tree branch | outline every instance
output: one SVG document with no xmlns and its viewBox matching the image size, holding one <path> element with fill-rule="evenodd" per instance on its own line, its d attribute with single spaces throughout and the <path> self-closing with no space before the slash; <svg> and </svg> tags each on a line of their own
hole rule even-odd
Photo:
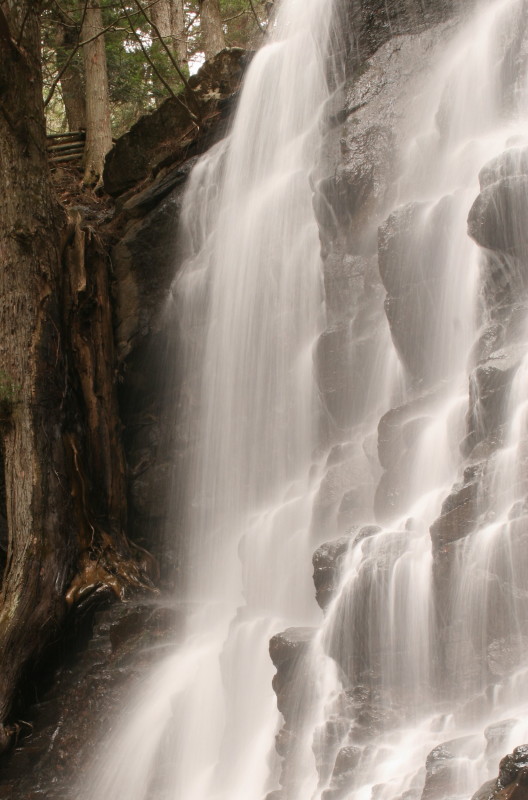
<svg viewBox="0 0 528 800">
<path fill-rule="evenodd" d="M 84 45 L 88 44 L 109 31 L 122 30 L 115 27 L 117 22 L 124 19 L 128 20 L 130 24 L 130 31 L 135 37 L 136 35 L 131 22 L 131 18 L 140 15 L 140 11 L 128 14 L 122 5 L 124 13 L 115 18 L 110 24 L 93 36 L 81 42 L 80 37 L 89 0 L 85 0 L 82 18 L 79 26 L 77 42 L 76 43 L 52 84 L 44 102 L 45 109 L 51 100 L 57 86 L 62 77 L 76 54 Z M 157 4 L 160 0 L 154 0 L 146 7 L 150 9 L 153 6 Z"/>
<path fill-rule="evenodd" d="M 146 12 L 139 0 L 134 0 L 135 3 L 142 15 L 152 28 L 165 51 L 176 70 L 185 87 L 188 91 L 193 99 L 197 112 L 198 117 L 193 120 L 197 122 L 200 120 L 202 115 L 200 106 L 191 87 L 190 87 L 187 79 L 183 72 L 180 68 L 166 43 L 160 33 L 159 29 L 146 13 Z M 187 109 L 192 118 L 194 116 L 181 99 L 180 101 Z"/>
<path fill-rule="evenodd" d="M 131 31 L 137 40 L 144 55 L 157 77 L 173 97 L 179 101 L 186 109 L 188 111 L 187 107 L 183 103 L 177 96 L 158 70 L 149 55 L 145 47 L 141 38 L 133 26 L 131 18 L 123 2 L 121 3 L 125 15 L 129 22 Z"/>
<path fill-rule="evenodd" d="M 81 33 L 86 15 L 89 0 L 85 0 L 82 13 L 80 25 L 78 31 L 77 40 L 76 44 L 70 53 L 63 66 L 59 71 L 51 86 L 47 96 L 44 102 L 44 110 L 51 100 L 55 90 L 62 76 L 67 69 L 81 46 L 80 41 Z"/>
<path fill-rule="evenodd" d="M 257 14 L 253 3 L 253 0 L 249 0 L 249 3 L 254 17 L 261 32 L 265 35 L 267 35 L 267 30 L 263 27 Z"/>
</svg>

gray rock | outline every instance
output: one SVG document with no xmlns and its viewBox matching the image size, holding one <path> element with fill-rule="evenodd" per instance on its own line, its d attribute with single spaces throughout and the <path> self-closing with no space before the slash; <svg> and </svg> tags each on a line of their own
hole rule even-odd
<svg viewBox="0 0 528 800">
<path fill-rule="evenodd" d="M 213 112 L 224 101 L 236 92 L 239 88 L 243 72 L 245 52 L 239 48 L 232 48 L 223 51 L 206 63 L 189 82 L 193 91 L 186 90 L 177 98 L 171 97 L 166 100 L 151 114 L 141 117 L 129 131 L 117 140 L 106 159 L 104 171 L 104 183 L 106 191 L 113 196 L 121 194 L 149 176 L 154 171 L 166 162 L 183 161 L 189 156 L 189 148 L 192 144 L 198 152 L 203 152 L 212 142 L 204 136 L 199 139 L 196 126 L 192 122 L 189 112 L 197 114 L 197 105 L 204 116 Z"/>
<path fill-rule="evenodd" d="M 279 668 L 296 660 L 305 655 L 314 636 L 316 631 L 314 628 L 304 627 L 306 628 L 290 628 L 273 636 L 270 641 L 269 650 L 270 656 L 275 667 Z"/>
<path fill-rule="evenodd" d="M 327 607 L 333 596 L 335 591 L 338 587 L 340 575 L 340 567 L 350 545 L 351 540 L 351 536 L 344 536 L 334 541 L 321 545 L 315 552 L 312 559 L 314 569 L 313 578 L 316 591 L 316 599 L 318 603 L 323 610 Z"/>
<path fill-rule="evenodd" d="M 451 493 L 443 503 L 440 516 L 432 525 L 430 531 L 435 553 L 444 555 L 448 546 L 471 533 L 475 527 L 481 510 L 478 503 L 480 482 L 485 464 L 478 464 L 466 471 L 463 484 L 455 484 Z"/>
<path fill-rule="evenodd" d="M 442 296 L 448 277 L 445 273 L 449 260 L 446 256 L 446 242 L 445 228 L 449 221 L 453 207 L 452 197 L 445 197 L 432 208 L 422 203 L 412 203 L 395 210 L 379 228 L 378 241 L 379 268 L 382 281 L 387 291 L 385 309 L 393 341 L 407 370 L 415 379 L 428 379 L 441 377 L 448 365 L 433 357 L 435 344 L 442 335 L 445 322 L 442 306 L 438 302 L 438 297 Z"/>
<path fill-rule="evenodd" d="M 348 429 L 361 418 L 368 398 L 368 374 L 372 359 L 373 341 L 367 337 L 356 338 L 352 324 L 344 322 L 337 324 L 320 335 L 315 352 L 316 377 L 323 401 L 332 419 L 339 429 Z"/>
<path fill-rule="evenodd" d="M 123 360 L 139 342 L 159 328 L 159 314 L 168 295 L 178 261 L 178 255 L 176 246 L 177 222 L 181 210 L 184 188 L 182 183 L 171 191 L 160 204 L 143 219 L 131 221 L 112 253 L 113 265 L 117 281 L 116 334 L 118 357 Z"/>
<path fill-rule="evenodd" d="M 507 408 L 507 401 L 514 377 L 525 355 L 525 345 L 512 345 L 491 353 L 485 362 L 480 364 L 472 371 L 470 379 L 470 407 L 467 419 L 468 429 L 468 434 L 462 450 L 468 455 L 477 443 L 494 438 L 500 440 L 499 433 L 504 422 Z"/>
<path fill-rule="evenodd" d="M 468 233 L 482 248 L 521 259 L 524 271 L 528 255 L 528 228 L 525 221 L 528 216 L 528 175 L 515 175 L 510 177 L 503 178 L 485 187 L 473 204 L 468 217 Z"/>
<path fill-rule="evenodd" d="M 433 800 L 440 797 L 449 797 L 457 794 L 459 776 L 457 768 L 457 759 L 473 758 L 478 754 L 480 746 L 479 737 L 468 736 L 440 744 L 429 753 L 426 760 L 426 778 L 422 795 L 422 800 Z"/>
<path fill-rule="evenodd" d="M 522 148 L 511 148 L 490 161 L 482 168 L 479 174 L 479 182 L 482 191 L 492 184 L 505 178 L 522 175 L 528 175 L 528 147 Z"/>
<path fill-rule="evenodd" d="M 497 788 L 502 789 L 508 786 L 517 780 L 520 772 L 528 768 L 528 744 L 517 746 L 513 751 L 513 753 L 506 756 L 501 760 L 499 767 L 499 773 L 497 781 Z"/>
</svg>

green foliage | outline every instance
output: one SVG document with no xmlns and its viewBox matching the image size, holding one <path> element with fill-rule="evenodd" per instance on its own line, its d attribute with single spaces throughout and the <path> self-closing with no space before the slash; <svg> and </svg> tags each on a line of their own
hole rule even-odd
<svg viewBox="0 0 528 800">
<path fill-rule="evenodd" d="M 156 108 L 171 92 L 176 93 L 182 89 L 182 82 L 170 58 L 135 0 L 102 0 L 113 133 L 114 137 L 121 135 L 143 114 Z M 42 41 L 44 92 L 45 98 L 53 88 L 53 97 L 46 109 L 49 132 L 62 132 L 67 130 L 66 114 L 58 74 L 68 61 L 83 78 L 82 52 L 78 47 L 81 40 L 80 31 L 85 0 L 51 0 L 42 15 Z M 261 41 L 262 33 L 259 27 L 264 27 L 270 0 L 219 0 L 227 46 L 254 47 Z M 186 76 L 201 64 L 203 59 L 200 31 L 199 0 L 185 0 L 187 62 L 178 65 Z M 148 14 L 152 0 L 140 0 L 142 9 Z"/>
</svg>

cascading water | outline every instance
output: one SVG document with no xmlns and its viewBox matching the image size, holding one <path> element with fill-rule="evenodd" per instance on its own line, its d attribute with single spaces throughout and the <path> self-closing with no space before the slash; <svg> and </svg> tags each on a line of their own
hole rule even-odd
<svg viewBox="0 0 528 800">
<path fill-rule="evenodd" d="M 398 186 L 398 203 L 379 231 L 379 270 L 389 296 L 386 308 L 395 343 L 411 378 L 398 407 L 381 419 L 378 451 L 386 472 L 378 488 L 376 506 L 384 527 L 356 529 L 341 567 L 341 581 L 317 641 L 317 647 L 332 656 L 341 667 L 341 681 L 329 690 L 314 734 L 326 766 L 316 797 L 333 798 L 465 797 L 497 771 L 498 757 L 525 739 L 528 731 L 525 690 L 528 598 L 524 578 L 526 562 L 526 366 L 518 354 L 527 352 L 525 280 L 520 273 L 526 264 L 525 201 L 500 209 L 496 226 L 515 229 L 505 256 L 482 256 L 467 235 L 467 218 L 479 189 L 479 169 L 482 189 L 509 174 L 520 174 L 524 150 L 508 150 L 509 171 L 493 161 L 509 147 L 525 144 L 528 115 L 525 62 L 512 45 L 512 29 L 525 33 L 527 4 L 508 1 L 488 4 L 459 36 L 428 86 L 428 110 L 404 160 Z M 497 325 L 504 327 L 494 357 L 515 375 L 507 402 L 495 401 L 498 431 L 489 431 L 489 421 L 479 419 L 479 396 L 493 367 L 483 363 L 483 341 Z M 499 272 L 518 300 L 515 324 L 504 310 L 508 303 L 490 289 L 490 271 Z M 406 293 L 416 302 L 402 330 L 398 302 Z M 472 369 L 473 409 L 465 442 L 468 395 L 467 365 Z M 483 758 L 485 727 L 496 749 L 487 764 Z M 391 428 L 400 430 L 399 453 L 391 453 Z M 477 240 L 483 235 L 476 230 L 477 204 L 470 214 L 470 229 Z M 394 390 L 387 395 L 386 408 L 394 406 Z M 430 296 L 419 287 L 426 281 Z"/>
<path fill-rule="evenodd" d="M 332 0 L 286 0 L 278 12 L 269 44 L 256 54 L 248 73 L 230 137 L 201 160 L 191 176 L 181 227 L 188 254 L 173 287 L 173 302 L 166 319 L 176 316 L 185 352 L 186 417 L 194 447 L 185 484 L 185 519 L 188 532 L 185 565 L 186 583 L 183 600 L 189 609 L 184 643 L 154 674 L 125 721 L 112 759 L 102 758 L 97 781 L 85 797 L 144 800 L 154 791 L 167 798 L 246 800 L 263 796 L 275 776 L 274 740 L 279 717 L 271 684 L 273 669 L 268 654 L 269 638 L 286 624 L 301 624 L 317 618 L 310 573 L 311 544 L 308 536 L 313 489 L 310 468 L 317 430 L 317 400 L 312 367 L 312 347 L 324 320 L 318 229 L 313 212 L 310 173 L 322 139 L 331 75 Z M 149 744 L 144 748 L 145 724 L 149 731 Z"/>
<path fill-rule="evenodd" d="M 528 606 L 526 587 L 526 391 L 528 387 L 526 302 L 517 302 L 515 326 L 505 311 L 505 285 L 520 296 L 527 289 L 518 268 L 528 261 L 528 248 L 510 247 L 503 257 L 484 255 L 467 235 L 467 217 L 479 192 L 479 170 L 489 164 L 481 183 L 528 172 L 525 154 L 528 84 L 522 45 L 511 55 L 512 30 L 525 31 L 527 10 L 525 0 L 502 0 L 485 4 L 453 42 L 422 89 L 422 104 L 379 231 L 378 268 L 388 296 L 385 307 L 395 348 L 382 317 L 383 298 L 375 290 L 367 308 L 320 338 L 325 323 L 319 234 L 312 202 L 331 94 L 332 0 L 284 0 L 272 39 L 251 64 L 231 135 L 198 163 L 191 176 L 181 228 L 188 256 L 175 282 L 173 308 L 185 348 L 185 415 L 194 449 L 184 486 L 187 545 L 183 599 L 188 613 L 184 641 L 153 674 L 125 718 L 110 757 L 101 759 L 97 779 L 82 798 L 118 800 L 260 800 L 271 790 L 274 800 L 378 800 L 465 797 L 496 770 L 495 759 L 528 736 L 528 694 L 525 685 Z M 326 425 L 313 375 L 314 349 L 319 382 L 325 381 L 324 347 L 346 328 L 353 366 L 358 348 L 369 347 L 368 368 L 346 386 L 352 424 Z M 267 654 L 269 638 L 287 626 L 319 624 L 308 567 L 314 547 L 342 533 L 335 548 L 335 589 L 319 628 L 297 628 L 271 640 L 278 673 L 274 684 L 286 722 L 276 741 L 284 762 L 282 773 L 273 746 L 280 724 L 271 684 L 273 670 Z M 490 426 L 489 398 L 483 390 L 496 364 L 505 360 L 511 386 L 503 379 L 496 427 Z M 325 497 L 356 488 L 346 522 Z M 518 239 L 526 242 L 520 211 L 510 203 L 506 211 Z M 483 758 L 485 726 L 499 732 L 490 762 Z M 357 237 L 372 243 L 381 218 L 367 222 Z M 349 464 L 344 487 L 335 484 L 342 462 Z M 479 240 L 477 211 L 472 210 L 475 239 Z M 378 320 L 373 342 L 366 324 Z M 512 146 L 506 162 L 491 162 Z M 380 467 L 371 445 L 377 438 Z M 333 414 L 331 391 L 324 400 Z"/>
</svg>

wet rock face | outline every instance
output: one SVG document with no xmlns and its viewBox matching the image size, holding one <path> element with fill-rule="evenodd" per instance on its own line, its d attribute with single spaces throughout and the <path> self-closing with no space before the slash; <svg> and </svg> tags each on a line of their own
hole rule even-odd
<svg viewBox="0 0 528 800">
<path fill-rule="evenodd" d="M 475 200 L 468 217 L 468 234 L 483 248 L 482 275 L 484 284 L 485 302 L 493 319 L 501 320 L 519 300 L 519 293 L 525 296 L 528 288 L 528 236 L 525 221 L 528 210 L 528 148 L 510 148 L 483 166 L 479 176 L 481 191 Z"/>
<path fill-rule="evenodd" d="M 351 536 L 346 536 L 334 541 L 324 544 L 315 551 L 312 561 L 314 569 L 313 578 L 316 591 L 316 600 L 323 610 L 327 607 L 332 598 L 339 583 L 340 569 L 342 561 L 348 550 L 351 540 Z"/>
<path fill-rule="evenodd" d="M 298 746 L 298 726 L 297 711 L 305 693 L 306 698 L 310 698 L 310 682 L 313 677 L 309 672 L 308 657 L 312 641 L 316 632 L 316 628 L 289 628 L 271 638 L 269 646 L 270 657 L 277 670 L 272 682 L 273 688 L 277 697 L 277 706 L 284 719 L 284 724 L 276 737 L 276 751 L 283 760 L 280 778 L 280 784 L 287 798 L 288 788 L 294 778 L 291 765 L 295 762 L 295 756 Z M 282 798 L 282 789 L 276 797 Z M 275 797 L 273 792 L 271 797 Z"/>
<path fill-rule="evenodd" d="M 117 319 L 116 338 L 118 357 L 121 361 L 146 338 L 159 329 L 160 323 L 159 315 L 168 294 L 180 257 L 178 250 L 178 221 L 182 206 L 186 180 L 195 161 L 190 161 L 185 167 L 176 169 L 178 181 L 174 188 L 151 210 L 144 217 L 131 219 L 113 250 L 112 258 L 116 279 L 117 294 L 116 315 Z"/>
<path fill-rule="evenodd" d="M 139 681 L 149 674 L 158 657 L 159 647 L 175 644 L 181 634 L 182 616 L 179 610 L 169 605 L 155 604 L 144 598 L 129 603 L 112 605 L 98 611 L 92 632 L 82 652 L 71 652 L 54 677 L 54 684 L 26 712 L 27 725 L 22 727 L 20 745 L 9 760 L 0 767 L 0 800 L 33 800 L 39 796 L 49 800 L 70 800 L 73 780 L 89 784 L 90 778 L 87 769 L 109 727 L 115 725 L 121 711 Z"/>
<path fill-rule="evenodd" d="M 468 219 L 468 233 L 481 247 L 507 255 L 524 259 L 527 253 L 528 243 L 528 232 L 524 222 L 528 214 L 528 175 L 517 175 L 503 178 L 485 187 L 471 208 Z"/>
<path fill-rule="evenodd" d="M 393 36 L 416 32 L 423 28 L 447 19 L 456 11 L 472 5 L 472 1 L 465 3 L 461 0 L 395 0 L 389 3 L 379 0 L 348 0 L 349 10 L 349 28 L 353 33 L 358 53 L 356 58 L 360 61 L 369 56 L 381 45 Z"/>
<path fill-rule="evenodd" d="M 459 778 L 457 767 L 460 759 L 473 758 L 479 753 L 481 745 L 479 737 L 473 737 L 469 736 L 443 743 L 434 748 L 426 758 L 426 777 L 423 791 L 421 796 L 422 800 L 431 800 L 443 797 L 448 797 L 457 793 Z"/>
<path fill-rule="evenodd" d="M 201 68 L 197 74 L 189 79 L 189 89 L 177 98 L 170 97 L 154 112 L 141 118 L 128 132 L 118 139 L 106 160 L 104 172 L 104 186 L 109 194 L 117 196 L 134 186 L 167 163 L 182 162 L 191 154 L 188 149 L 194 148 L 195 152 L 202 152 L 214 142 L 218 135 L 218 131 L 211 135 L 196 136 L 197 127 L 190 114 L 209 118 L 219 112 L 233 94 L 239 89 L 246 61 L 246 52 L 238 48 L 231 48 L 223 51 Z M 209 125 L 202 123 L 202 127 L 207 132 Z"/>
<path fill-rule="evenodd" d="M 444 234 L 452 212 L 452 201 L 447 196 L 432 209 L 426 204 L 414 203 L 401 207 L 391 214 L 379 228 L 378 245 L 380 275 L 387 293 L 385 308 L 393 341 L 407 370 L 413 378 L 427 381 L 441 373 L 444 366 L 434 355 L 435 344 L 442 336 L 445 321 L 440 312 L 441 304 L 437 299 L 443 296 L 450 277 L 441 271 L 450 261 L 444 256 L 450 240 Z"/>
<path fill-rule="evenodd" d="M 443 503 L 440 516 L 432 526 L 430 531 L 433 544 L 433 550 L 444 554 L 452 543 L 467 536 L 475 527 L 480 510 L 478 501 L 479 497 L 479 490 L 484 464 L 481 463 L 467 468 L 464 474 L 464 483 L 454 485 L 452 492 Z"/>
<path fill-rule="evenodd" d="M 470 410 L 467 417 L 468 429 L 467 435 L 463 445 L 463 452 L 470 454 L 475 446 L 485 440 L 494 441 L 496 447 L 502 441 L 502 428 L 504 424 L 507 410 L 507 403 L 513 380 L 524 356 L 524 347 L 512 345 L 507 349 L 503 349 L 493 352 L 488 359 L 476 367 L 470 375 Z"/>
<path fill-rule="evenodd" d="M 361 70 L 356 73 L 351 68 L 351 78 L 343 89 L 342 106 L 328 132 L 324 156 L 313 177 L 315 211 L 321 238 L 325 289 L 329 326 L 320 338 L 315 355 L 316 375 L 331 434 L 337 438 L 356 424 L 373 400 L 369 395 L 365 372 L 386 352 L 387 326 L 381 303 L 385 294 L 378 270 L 377 230 L 391 202 L 400 141 L 394 132 L 411 127 L 417 105 L 409 99 L 419 94 L 423 74 L 441 37 L 441 31 L 424 30 L 419 37 L 403 37 L 387 41 L 392 33 L 421 30 L 444 16 L 429 13 L 421 4 L 410 1 L 401 3 L 348 3 L 355 31 L 352 60 L 364 45 L 363 54 L 374 55 L 367 61 L 362 60 Z"/>
<path fill-rule="evenodd" d="M 296 700 L 296 685 L 299 680 L 303 662 L 307 655 L 316 630 L 312 628 L 289 628 L 283 632 L 275 635 L 270 641 L 269 649 L 270 657 L 277 671 L 273 679 L 273 688 L 277 696 L 277 705 L 287 723 Z"/>
<path fill-rule="evenodd" d="M 498 779 L 487 782 L 474 794 L 472 800 L 509 800 L 526 800 L 528 796 L 528 745 L 520 745 L 514 749 L 512 753 L 504 757 L 500 762 Z"/>
</svg>

